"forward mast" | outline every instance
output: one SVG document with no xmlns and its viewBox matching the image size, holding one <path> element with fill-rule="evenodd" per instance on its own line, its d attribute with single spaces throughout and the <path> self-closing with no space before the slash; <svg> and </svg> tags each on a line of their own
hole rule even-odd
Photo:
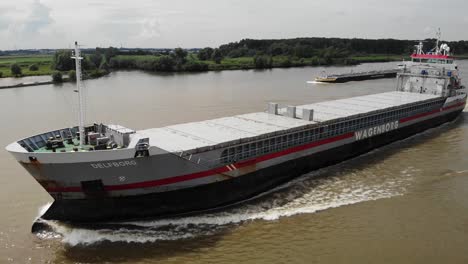
<svg viewBox="0 0 468 264">
<path fill-rule="evenodd" d="M 79 46 L 77 42 L 75 42 L 74 56 L 71 58 L 75 59 L 76 73 L 76 84 L 78 92 L 79 108 L 78 114 L 79 116 L 79 125 L 80 145 L 80 149 L 82 149 L 85 144 L 85 130 L 84 126 L 85 122 L 84 109 L 84 95 L 83 91 L 84 89 L 82 83 L 81 61 L 84 57 L 81 57 Z"/>
</svg>

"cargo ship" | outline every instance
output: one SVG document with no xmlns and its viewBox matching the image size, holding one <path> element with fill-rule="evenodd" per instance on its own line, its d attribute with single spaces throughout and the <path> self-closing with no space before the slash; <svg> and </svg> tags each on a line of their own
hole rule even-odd
<svg viewBox="0 0 468 264">
<path fill-rule="evenodd" d="M 374 149 L 411 136 L 455 119 L 465 107 L 467 95 L 461 81 L 457 67 L 447 45 L 443 44 L 428 53 L 423 52 L 423 47 L 420 43 L 416 50 L 397 77 L 395 91 L 296 106 L 283 106 L 276 103 L 268 103 L 265 111 L 136 131 L 120 125 L 97 123 L 85 126 L 84 114 L 80 111 L 78 126 L 53 130 L 16 141 L 5 147 L 16 159 L 53 198 L 54 202 L 42 216 L 43 219 L 52 219 L 76 223 L 84 223 L 160 217 L 204 211 L 243 201 L 310 171 L 346 160 Z M 82 91 L 80 50 L 75 42 L 75 54 L 79 103 L 81 109 L 85 99 Z"/>
<path fill-rule="evenodd" d="M 376 79 L 393 78 L 397 76 L 399 69 L 389 69 L 391 70 L 372 71 L 364 72 L 360 72 L 340 74 L 323 75 L 315 78 L 315 82 L 332 83 L 343 83 L 353 81 L 360 81 Z"/>
</svg>

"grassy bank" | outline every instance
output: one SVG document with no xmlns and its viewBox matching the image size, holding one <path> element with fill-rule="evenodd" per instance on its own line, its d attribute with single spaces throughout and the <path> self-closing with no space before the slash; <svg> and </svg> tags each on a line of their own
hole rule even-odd
<svg viewBox="0 0 468 264">
<path fill-rule="evenodd" d="M 52 56 L 48 55 L 34 55 L 32 56 L 0 56 L 0 70 L 2 77 L 13 77 L 11 70 L 11 65 L 17 63 L 20 67 L 22 72 L 22 76 L 32 76 L 47 75 L 51 75 L 53 71 L 51 67 L 52 63 Z M 37 70 L 34 71 L 29 69 L 31 65 L 37 65 Z"/>
<path fill-rule="evenodd" d="M 11 72 L 11 65 L 16 64 L 21 67 L 21 75 L 17 76 L 16 77 L 35 76 L 43 76 L 47 75 L 52 76 L 53 73 L 57 71 L 57 70 L 53 68 L 53 56 L 49 55 L 32 55 L 30 56 L 0 56 L 0 77 L 15 77 Z M 94 68 L 89 70 L 83 69 L 85 70 L 83 78 L 87 79 L 94 78 L 98 78 L 107 74 L 109 72 L 99 69 Z M 59 71 L 64 75 L 68 75 L 70 71 Z M 37 70 L 31 70 L 31 65 L 37 66 Z"/>
<path fill-rule="evenodd" d="M 200 60 L 196 54 L 189 54 L 183 64 L 175 64 L 169 67 L 166 65 L 160 65 L 162 56 L 154 55 L 118 55 L 112 58 L 110 62 L 110 67 L 114 69 L 137 69 L 149 71 L 173 71 L 177 72 L 192 71 L 206 71 L 235 70 L 244 69 L 292 67 L 315 66 L 346 65 L 354 65 L 366 62 L 380 62 L 397 61 L 402 60 L 406 56 L 398 55 L 379 55 L 351 56 L 343 58 L 338 58 L 326 59 L 318 57 L 302 58 L 287 56 L 262 56 L 265 63 L 259 64 L 255 57 L 242 57 L 234 58 L 224 57 L 217 63 L 213 60 Z"/>
<path fill-rule="evenodd" d="M 187 55 L 185 62 L 178 65 L 162 65 L 166 67 L 161 67 L 161 55 L 118 55 L 112 58 L 110 62 L 111 68 L 115 70 L 122 69 L 137 69 L 149 71 L 211 71 L 264 68 L 293 67 L 313 66 L 336 65 L 353 65 L 366 62 L 379 62 L 398 61 L 406 57 L 402 55 L 379 55 L 351 56 L 344 58 L 336 58 L 327 60 L 319 57 L 301 58 L 286 56 L 273 56 L 269 57 L 265 56 L 266 64 L 260 67 L 255 61 L 255 57 L 242 57 L 234 58 L 224 57 L 217 63 L 213 60 L 200 60 L 196 54 L 191 53 Z M 11 65 L 17 63 L 20 67 L 22 72 L 21 76 L 30 76 L 51 75 L 54 71 L 52 68 L 53 56 L 47 55 L 33 55 L 31 56 L 0 56 L 0 67 L 1 77 L 13 77 L 11 70 Z M 30 69 L 30 65 L 36 65 L 38 69 L 34 71 Z"/>
</svg>

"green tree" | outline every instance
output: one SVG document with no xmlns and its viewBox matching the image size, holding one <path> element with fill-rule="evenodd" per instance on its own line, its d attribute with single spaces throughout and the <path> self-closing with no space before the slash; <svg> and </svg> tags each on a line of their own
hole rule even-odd
<svg viewBox="0 0 468 264">
<path fill-rule="evenodd" d="M 292 65 L 292 61 L 290 56 L 286 57 L 282 62 L 281 60 L 281 67 L 291 67 Z"/>
<path fill-rule="evenodd" d="M 103 56 L 100 54 L 102 53 L 100 53 L 96 51 L 96 52 L 90 55 L 89 58 L 90 62 L 96 67 L 94 68 L 99 68 L 103 60 Z"/>
<path fill-rule="evenodd" d="M 242 48 L 235 49 L 231 51 L 227 54 L 227 57 L 236 58 L 246 56 L 248 55 L 249 51 L 246 47 L 240 47 Z"/>
<path fill-rule="evenodd" d="M 318 57 L 322 59 L 323 59 L 326 64 L 331 64 L 333 63 L 333 59 L 342 58 L 349 56 L 349 52 L 344 49 L 336 48 L 332 46 L 328 47 L 318 50 Z"/>
<path fill-rule="evenodd" d="M 0 78 L 4 77 L 3 76 L 3 72 L 0 71 Z"/>
<path fill-rule="evenodd" d="M 207 64 L 204 62 L 202 62 L 190 60 L 184 66 L 184 70 L 187 71 L 207 71 L 208 69 L 208 64 Z"/>
<path fill-rule="evenodd" d="M 316 56 L 312 57 L 311 60 L 310 65 L 313 66 L 318 66 L 322 64 L 322 60 Z"/>
<path fill-rule="evenodd" d="M 76 71 L 74 70 L 70 70 L 68 73 L 68 77 L 69 81 L 76 82 Z"/>
<path fill-rule="evenodd" d="M 298 43 L 299 44 L 296 44 L 292 51 L 293 55 L 298 57 L 301 58 L 309 58 L 313 56 L 315 52 L 315 49 L 312 47 L 307 45 L 303 45 Z"/>
<path fill-rule="evenodd" d="M 99 69 L 100 69 L 105 72 L 108 73 L 110 71 L 110 67 L 108 63 L 106 62 L 108 61 L 103 60 L 100 66 L 99 65 Z"/>
<path fill-rule="evenodd" d="M 220 50 L 220 49 L 216 48 L 218 49 L 214 49 L 214 50 L 211 57 L 214 62 L 215 60 L 215 63 L 220 64 L 222 59 L 223 59 L 223 56 Z"/>
<path fill-rule="evenodd" d="M 106 62 L 110 62 L 111 58 L 112 58 L 118 55 L 119 51 L 118 49 L 113 47 L 108 47 L 110 48 L 96 48 L 96 52 L 103 54 L 104 58 L 104 59 Z"/>
<path fill-rule="evenodd" d="M 269 48 L 269 52 L 272 56 L 283 55 L 287 55 L 289 51 L 289 46 L 284 43 L 280 42 L 276 42 L 276 43 L 271 44 Z"/>
<path fill-rule="evenodd" d="M 52 74 L 52 81 L 55 83 L 59 83 L 63 82 L 62 73 L 59 71 L 54 71 Z"/>
<path fill-rule="evenodd" d="M 54 55 L 53 59 L 52 68 L 56 70 L 63 71 L 68 71 L 74 69 L 75 62 L 74 61 L 71 57 L 72 57 L 72 52 L 69 50 L 57 50 Z"/>
<path fill-rule="evenodd" d="M 85 71 L 91 71 L 97 69 L 96 65 L 91 60 L 89 56 L 85 56 L 81 61 L 82 69 Z"/>
<path fill-rule="evenodd" d="M 176 63 L 172 57 L 170 56 L 165 55 L 161 56 L 157 62 L 155 69 L 155 70 L 164 71 L 173 71 Z"/>
<path fill-rule="evenodd" d="M 262 55 L 258 55 L 254 57 L 254 62 L 255 68 L 261 69 L 266 68 L 271 68 L 272 66 L 272 57 L 270 56 Z"/>
<path fill-rule="evenodd" d="M 99 69 L 95 69 L 93 70 L 88 73 L 91 78 L 97 78 L 105 75 L 107 73 L 104 71 Z"/>
<path fill-rule="evenodd" d="M 179 68 L 183 67 L 181 66 L 187 62 L 187 58 L 186 58 L 188 54 L 184 49 L 180 48 L 176 48 L 175 50 L 174 48 L 174 56 L 176 64 L 177 67 Z"/>
<path fill-rule="evenodd" d="M 22 74 L 22 70 L 20 66 L 16 63 L 12 64 L 10 68 L 12 75 L 17 76 L 21 76 Z"/>
<path fill-rule="evenodd" d="M 205 47 L 207 48 L 202 48 L 204 49 L 199 50 L 198 55 L 198 59 L 201 60 L 209 60 L 211 58 L 213 51 L 213 49 L 209 47 Z"/>
<path fill-rule="evenodd" d="M 39 69 L 37 64 L 33 64 L 29 66 L 29 70 L 32 71 L 38 71 L 38 69 Z"/>
</svg>

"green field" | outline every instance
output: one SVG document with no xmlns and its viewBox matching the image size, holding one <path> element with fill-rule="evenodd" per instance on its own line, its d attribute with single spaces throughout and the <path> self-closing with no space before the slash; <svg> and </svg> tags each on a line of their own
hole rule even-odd
<svg viewBox="0 0 468 264">
<path fill-rule="evenodd" d="M 17 63 L 21 67 L 22 71 L 22 76 L 48 75 L 52 73 L 51 67 L 53 56 L 49 55 L 35 55 L 33 56 L 0 56 L 0 72 L 2 72 L 2 77 L 12 77 L 10 68 L 12 64 Z M 30 71 L 29 66 L 35 63 L 38 67 L 38 71 Z"/>
</svg>

